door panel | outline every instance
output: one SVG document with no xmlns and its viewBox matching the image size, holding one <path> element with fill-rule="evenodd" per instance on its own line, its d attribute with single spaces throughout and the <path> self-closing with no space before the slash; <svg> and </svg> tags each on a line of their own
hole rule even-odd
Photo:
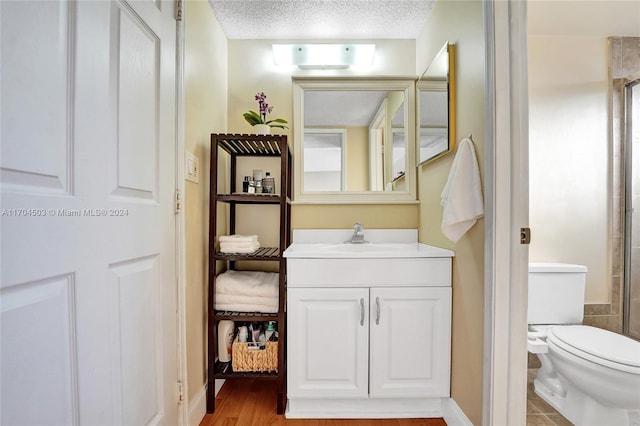
<svg viewBox="0 0 640 426">
<path fill-rule="evenodd" d="M 2 292 L 1 304 L 2 320 L 1 324 L 2 344 L 2 399 L 7 399 L 16 405 L 6 413 L 3 406 L 2 424 L 10 425 L 21 424 L 73 424 L 78 422 L 78 399 L 76 373 L 77 365 L 75 356 L 76 350 L 74 298 L 74 276 L 71 274 L 18 285 Z M 51 408 L 47 418 L 42 418 L 38 408 L 42 404 Z M 29 370 L 10 368 L 19 364 L 29 365 Z M 48 383 L 57 384 L 54 393 Z M 5 346 L 4 342 L 11 342 L 11 347 Z M 47 419 L 56 419 L 52 423 L 47 423 Z"/>
<path fill-rule="evenodd" d="M 158 176 L 158 134 L 159 126 L 157 113 L 160 99 L 159 86 L 160 64 L 160 39 L 133 11 L 113 4 L 112 43 L 118 46 L 118 57 L 112 64 L 112 73 L 117 82 L 117 116 L 118 130 L 113 159 L 117 162 L 115 169 L 117 173 L 112 194 L 135 198 L 157 200 Z"/>
<path fill-rule="evenodd" d="M 139 425 L 153 423 L 152 420 L 160 416 L 159 410 L 163 401 L 158 399 L 162 392 L 162 382 L 156 379 L 162 375 L 158 365 L 162 358 L 157 355 L 162 355 L 161 330 L 156 329 L 156 317 L 160 314 L 158 310 L 160 290 L 158 287 L 159 281 L 158 255 L 115 264 L 110 267 L 110 290 L 112 294 L 110 302 L 114 327 L 112 333 L 112 343 L 113 357 L 117 366 L 114 379 L 115 393 L 122 402 L 122 408 L 119 414 L 123 424 Z"/>
<path fill-rule="evenodd" d="M 175 177 L 175 25 L 172 2 L 75 1 L 36 1 L 0 2 L 2 57 L 2 141 L 1 186 L 2 190 L 0 298 L 2 302 L 1 413 L 0 424 L 114 424 L 177 424 L 176 256 L 174 199 Z"/>
<path fill-rule="evenodd" d="M 368 305 L 368 289 L 345 289 L 289 288 L 288 293 L 288 317 L 298 319 L 288 323 L 288 343 L 287 356 L 289 372 L 288 379 L 288 397 L 323 397 L 327 398 L 346 397 L 368 397 L 368 316 L 366 312 Z"/>
<path fill-rule="evenodd" d="M 372 288 L 371 292 L 370 391 L 372 397 L 426 396 L 449 396 L 451 287 L 440 287 L 418 288 L 404 287 L 406 288 Z"/>
<path fill-rule="evenodd" d="M 1 76 L 2 94 L 1 135 L 2 145 L 0 158 L 2 185 L 3 189 L 45 194 L 68 194 L 72 193 L 73 167 L 72 159 L 73 135 L 70 126 L 73 119 L 72 101 L 75 53 L 72 45 L 76 35 L 73 19 L 75 12 L 73 3 L 65 1 L 31 1 L 13 2 L 3 1 L 1 7 L 2 71 Z M 21 143 L 6 143 L 17 140 Z"/>
</svg>

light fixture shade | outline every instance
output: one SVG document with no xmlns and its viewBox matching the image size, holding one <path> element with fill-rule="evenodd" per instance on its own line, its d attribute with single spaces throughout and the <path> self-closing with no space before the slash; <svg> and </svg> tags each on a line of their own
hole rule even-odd
<svg viewBox="0 0 640 426">
<path fill-rule="evenodd" d="M 372 65 L 375 52 L 375 44 L 273 44 L 274 63 L 277 65 L 296 65 L 302 68 L 346 68 L 352 65 Z"/>
</svg>

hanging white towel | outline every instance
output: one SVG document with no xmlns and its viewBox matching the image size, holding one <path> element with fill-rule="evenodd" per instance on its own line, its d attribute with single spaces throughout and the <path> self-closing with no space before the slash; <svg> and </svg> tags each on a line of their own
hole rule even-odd
<svg viewBox="0 0 640 426">
<path fill-rule="evenodd" d="M 479 170 L 474 145 L 470 138 L 464 138 L 459 145 L 444 188 L 441 195 L 441 204 L 444 208 L 441 228 L 446 237 L 453 242 L 457 242 L 476 222 L 480 218 L 484 216 L 484 209 Z"/>
</svg>

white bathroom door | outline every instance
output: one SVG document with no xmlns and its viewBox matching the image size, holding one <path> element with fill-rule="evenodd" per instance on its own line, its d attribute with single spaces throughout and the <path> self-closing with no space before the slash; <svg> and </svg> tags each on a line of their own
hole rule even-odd
<svg viewBox="0 0 640 426">
<path fill-rule="evenodd" d="M 174 202 L 176 165 L 175 60 L 176 26 L 173 16 L 174 3 L 162 1 L 0 1 L 1 72 L 1 235 L 1 404 L 0 425 L 107 425 L 178 424 L 177 381 L 176 251 Z"/>
</svg>

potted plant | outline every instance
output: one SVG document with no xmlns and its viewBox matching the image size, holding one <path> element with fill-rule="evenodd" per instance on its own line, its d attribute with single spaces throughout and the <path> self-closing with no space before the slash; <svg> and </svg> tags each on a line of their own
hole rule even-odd
<svg viewBox="0 0 640 426">
<path fill-rule="evenodd" d="M 259 113 L 255 111 L 251 110 L 243 114 L 246 121 L 254 127 L 254 131 L 258 134 L 270 134 L 271 127 L 286 129 L 289 127 L 283 125 L 288 123 L 287 121 L 281 118 L 272 119 L 267 121 L 266 117 L 268 113 L 272 113 L 273 107 L 266 104 L 266 99 L 267 97 L 264 92 L 259 92 L 254 97 L 257 102 L 258 100 L 259 108 Z"/>
</svg>

